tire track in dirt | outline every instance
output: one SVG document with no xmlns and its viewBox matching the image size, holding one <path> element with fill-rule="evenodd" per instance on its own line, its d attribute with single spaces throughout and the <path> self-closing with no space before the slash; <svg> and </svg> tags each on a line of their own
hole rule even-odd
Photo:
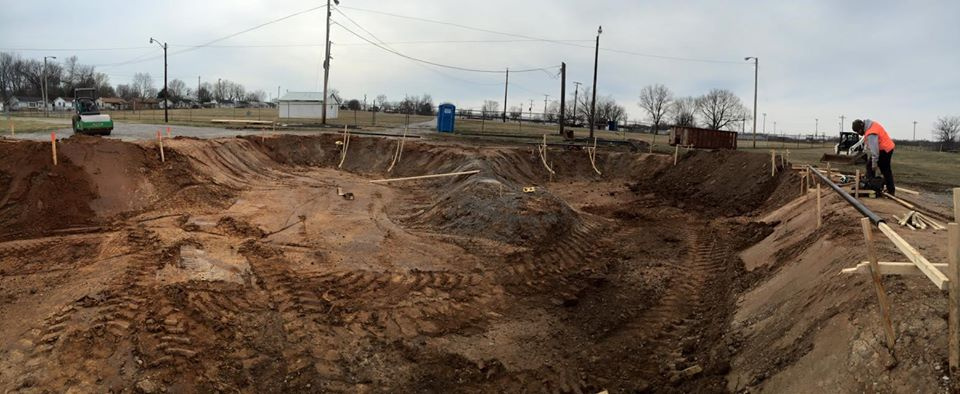
<svg viewBox="0 0 960 394">
<path fill-rule="evenodd" d="M 627 323 L 623 329 L 607 340 L 612 343 L 631 340 L 640 342 L 640 347 L 647 356 L 638 367 L 645 379 L 653 381 L 666 378 L 671 383 L 681 378 L 680 373 L 690 362 L 685 357 L 686 348 L 701 341 L 699 326 L 711 323 L 703 321 L 705 315 L 709 314 L 719 300 L 712 299 L 711 287 L 725 276 L 733 275 L 725 263 L 730 252 L 710 229 L 696 229 L 689 232 L 686 242 L 690 252 L 684 264 L 675 266 L 676 270 L 665 294 L 661 297 L 656 305 L 643 312 L 639 318 Z"/>
</svg>

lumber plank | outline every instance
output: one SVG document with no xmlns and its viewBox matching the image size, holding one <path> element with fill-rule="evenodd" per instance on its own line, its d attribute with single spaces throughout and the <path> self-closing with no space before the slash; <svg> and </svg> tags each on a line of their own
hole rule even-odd
<svg viewBox="0 0 960 394">
<path fill-rule="evenodd" d="M 884 235 L 893 242 L 895 246 L 929 278 L 938 289 L 946 291 L 949 281 L 945 275 L 923 256 L 905 240 L 896 233 L 890 226 L 881 221 L 877 226 Z"/>
<path fill-rule="evenodd" d="M 892 352 L 894 347 L 896 338 L 892 326 L 889 302 L 885 293 L 874 243 L 873 231 L 871 222 L 869 218 L 861 218 L 861 225 L 864 234 L 869 264 L 869 269 L 877 296 L 881 314 L 882 322 L 886 336 L 888 347 Z M 936 271 L 942 276 L 939 270 Z M 885 225 L 881 221 L 880 225 Z"/>
<path fill-rule="evenodd" d="M 949 312 L 948 317 L 948 337 L 949 351 L 948 359 L 951 371 L 956 372 L 960 365 L 960 286 L 956 285 L 960 282 L 960 224 L 954 223 L 948 223 L 948 272 L 949 278 L 953 285 L 949 286 L 948 303 Z"/>
<path fill-rule="evenodd" d="M 901 186 L 897 186 L 896 189 L 897 192 L 901 191 L 910 194 L 914 195 L 918 195 L 921 194 L 917 191 L 910 189 L 905 188 Z"/>
<path fill-rule="evenodd" d="M 878 262 L 878 267 L 881 275 L 921 276 L 924 275 L 913 262 Z M 870 274 L 869 261 L 863 261 L 853 267 L 841 269 L 841 274 Z M 938 269 L 946 273 L 947 264 L 933 264 Z"/>
<path fill-rule="evenodd" d="M 423 179 L 457 176 L 460 175 L 469 175 L 476 174 L 480 172 L 479 170 L 472 170 L 470 171 L 466 171 L 447 173 L 416 176 L 408 177 L 396 178 L 392 178 L 373 180 L 369 181 L 372 183 L 384 183 L 400 181 Z"/>
</svg>

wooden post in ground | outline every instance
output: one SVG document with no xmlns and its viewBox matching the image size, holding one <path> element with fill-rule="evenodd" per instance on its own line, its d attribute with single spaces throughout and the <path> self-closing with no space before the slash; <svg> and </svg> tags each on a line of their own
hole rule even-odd
<svg viewBox="0 0 960 394">
<path fill-rule="evenodd" d="M 817 229 L 821 228 L 822 224 L 822 205 L 821 186 L 820 181 L 816 182 L 817 204 Z"/>
<path fill-rule="evenodd" d="M 678 144 L 676 145 L 675 146 L 674 164 L 674 166 L 676 165 L 678 160 L 679 144 Z"/>
<path fill-rule="evenodd" d="M 171 138 L 171 129 L 172 128 L 168 127 L 167 126 L 166 131 L 167 138 Z"/>
<path fill-rule="evenodd" d="M 881 322 L 883 326 L 889 350 L 893 352 L 895 341 L 895 336 L 891 322 L 889 302 L 885 293 L 873 239 L 872 225 L 869 218 L 861 218 L 861 224 L 864 235 L 871 275 L 879 302 L 881 317 Z"/>
<path fill-rule="evenodd" d="M 158 128 L 157 133 L 157 138 L 161 156 L 161 161 L 165 163 L 165 157 L 162 139 L 162 135 L 160 130 Z"/>
<path fill-rule="evenodd" d="M 860 169 L 856 170 L 855 181 L 854 187 L 855 193 L 854 197 L 859 199 L 859 193 L 860 173 Z"/>
<path fill-rule="evenodd" d="M 827 164 L 827 168 L 826 171 L 827 179 L 830 179 L 832 182 L 831 172 L 832 174 L 831 168 L 831 164 L 828 160 Z"/>
<path fill-rule="evenodd" d="M 776 173 L 776 152 L 775 150 L 771 150 L 771 177 L 774 177 Z"/>
<path fill-rule="evenodd" d="M 51 145 L 52 159 L 54 166 L 58 165 L 57 155 L 56 142 L 56 136 L 55 132 L 51 132 Z"/>
<path fill-rule="evenodd" d="M 950 371 L 956 373 L 960 367 L 960 224 L 954 223 L 948 223 L 948 265 L 947 274 L 949 281 L 948 307 L 949 311 L 948 318 L 948 343 L 949 349 L 948 354 Z M 955 196 L 959 193 L 955 190 Z"/>
<path fill-rule="evenodd" d="M 801 179 L 799 183 L 800 185 L 800 195 L 802 198 L 806 192 L 806 177 L 805 173 L 806 169 L 800 173 L 801 175 Z"/>
<path fill-rule="evenodd" d="M 960 223 L 960 188 L 954 188 L 953 191 L 954 214 L 954 223 Z"/>
</svg>

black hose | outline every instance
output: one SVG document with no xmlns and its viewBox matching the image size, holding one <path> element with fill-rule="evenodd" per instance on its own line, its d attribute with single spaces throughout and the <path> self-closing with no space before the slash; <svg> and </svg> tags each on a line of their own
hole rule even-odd
<svg viewBox="0 0 960 394">
<path fill-rule="evenodd" d="M 876 226 L 885 221 L 864 205 L 857 199 L 850 195 L 833 182 L 819 171 L 808 165 L 808 168 L 845 200 L 866 217 Z"/>
</svg>

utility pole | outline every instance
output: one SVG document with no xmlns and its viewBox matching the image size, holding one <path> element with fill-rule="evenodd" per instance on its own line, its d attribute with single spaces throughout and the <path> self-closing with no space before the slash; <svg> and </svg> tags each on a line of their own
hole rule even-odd
<svg viewBox="0 0 960 394">
<path fill-rule="evenodd" d="M 561 81 L 560 102 L 559 125 L 559 132 L 561 136 L 565 135 L 564 131 L 565 115 L 565 89 L 566 71 L 566 67 L 565 62 L 561 62 Z"/>
<path fill-rule="evenodd" d="M 546 120 L 547 110 L 548 99 L 550 95 L 548 94 L 544 94 L 545 99 L 544 100 L 544 108 L 543 117 L 544 121 Z"/>
<path fill-rule="evenodd" d="M 818 127 L 819 119 L 817 118 L 815 118 L 815 132 L 814 136 L 816 137 L 819 133 L 818 131 Z"/>
<path fill-rule="evenodd" d="M 366 111 L 367 109 L 367 96 L 368 95 L 364 94 L 363 106 L 363 110 Z"/>
<path fill-rule="evenodd" d="M 766 132 L 765 125 L 767 114 L 768 113 L 764 113 L 762 114 L 763 118 L 762 128 L 762 132 L 765 136 Z"/>
<path fill-rule="evenodd" d="M 842 133 L 843 131 L 843 126 L 845 121 L 845 117 L 846 116 L 842 115 L 840 117 L 840 128 L 839 132 Z"/>
<path fill-rule="evenodd" d="M 505 123 L 506 122 L 507 112 L 507 97 L 509 82 L 509 68 L 507 68 L 506 71 L 504 94 L 504 105 L 502 117 L 502 121 Z M 522 103 L 521 105 L 521 113 L 522 111 Z"/>
<path fill-rule="evenodd" d="M 916 141 L 916 126 L 918 122 L 917 121 L 913 121 L 913 141 Z"/>
<path fill-rule="evenodd" d="M 583 83 L 574 81 L 575 89 L 575 93 L 573 111 L 572 115 L 574 120 L 574 124 L 577 117 L 577 109 L 578 93 L 578 89 L 581 84 Z"/>
<path fill-rule="evenodd" d="M 150 43 L 156 43 L 161 46 L 164 52 L 164 81 L 163 96 L 164 118 L 164 122 L 167 123 L 168 121 L 168 113 L 169 101 L 168 99 L 169 95 L 167 83 L 168 78 L 167 73 L 168 68 L 167 57 L 167 51 L 168 47 L 167 43 L 161 43 L 151 37 L 150 39 Z"/>
<path fill-rule="evenodd" d="M 755 72 L 755 84 L 754 95 L 753 118 L 753 148 L 756 148 L 756 125 L 757 103 L 757 97 L 758 75 L 758 57 L 746 57 L 744 61 L 754 60 Z"/>
<path fill-rule="evenodd" d="M 282 87 L 278 85 L 278 87 L 277 92 L 278 90 L 277 97 L 277 103 L 279 107 L 279 100 L 281 88 Z"/>
<path fill-rule="evenodd" d="M 42 95 L 43 99 L 43 103 L 45 116 L 49 116 L 48 108 L 47 101 L 48 103 L 48 98 L 47 85 L 48 87 L 47 78 L 47 58 L 54 59 L 57 57 L 53 56 L 44 56 L 43 77 L 42 86 L 43 90 Z"/>
<path fill-rule="evenodd" d="M 198 105 L 199 103 L 202 109 L 202 102 L 200 98 L 201 77 L 201 76 L 198 75 L 198 87 L 196 93 Z"/>
<path fill-rule="evenodd" d="M 599 39 L 602 32 L 602 26 L 599 26 L 597 35 L 596 39 L 595 54 L 595 59 L 593 81 L 593 86 L 591 107 L 590 118 L 590 134 L 589 136 L 591 140 L 594 138 L 595 120 L 596 92 L 597 75 L 598 67 Z"/>
<path fill-rule="evenodd" d="M 330 2 L 330 0 L 327 0 L 326 19 L 325 59 L 323 65 L 324 70 L 323 93 L 322 120 L 322 124 L 326 126 L 328 99 L 328 83 L 330 63 L 330 53 L 331 49 L 330 36 L 330 21 L 332 13 Z M 335 5 L 339 5 L 339 0 L 334 0 Z"/>
</svg>

